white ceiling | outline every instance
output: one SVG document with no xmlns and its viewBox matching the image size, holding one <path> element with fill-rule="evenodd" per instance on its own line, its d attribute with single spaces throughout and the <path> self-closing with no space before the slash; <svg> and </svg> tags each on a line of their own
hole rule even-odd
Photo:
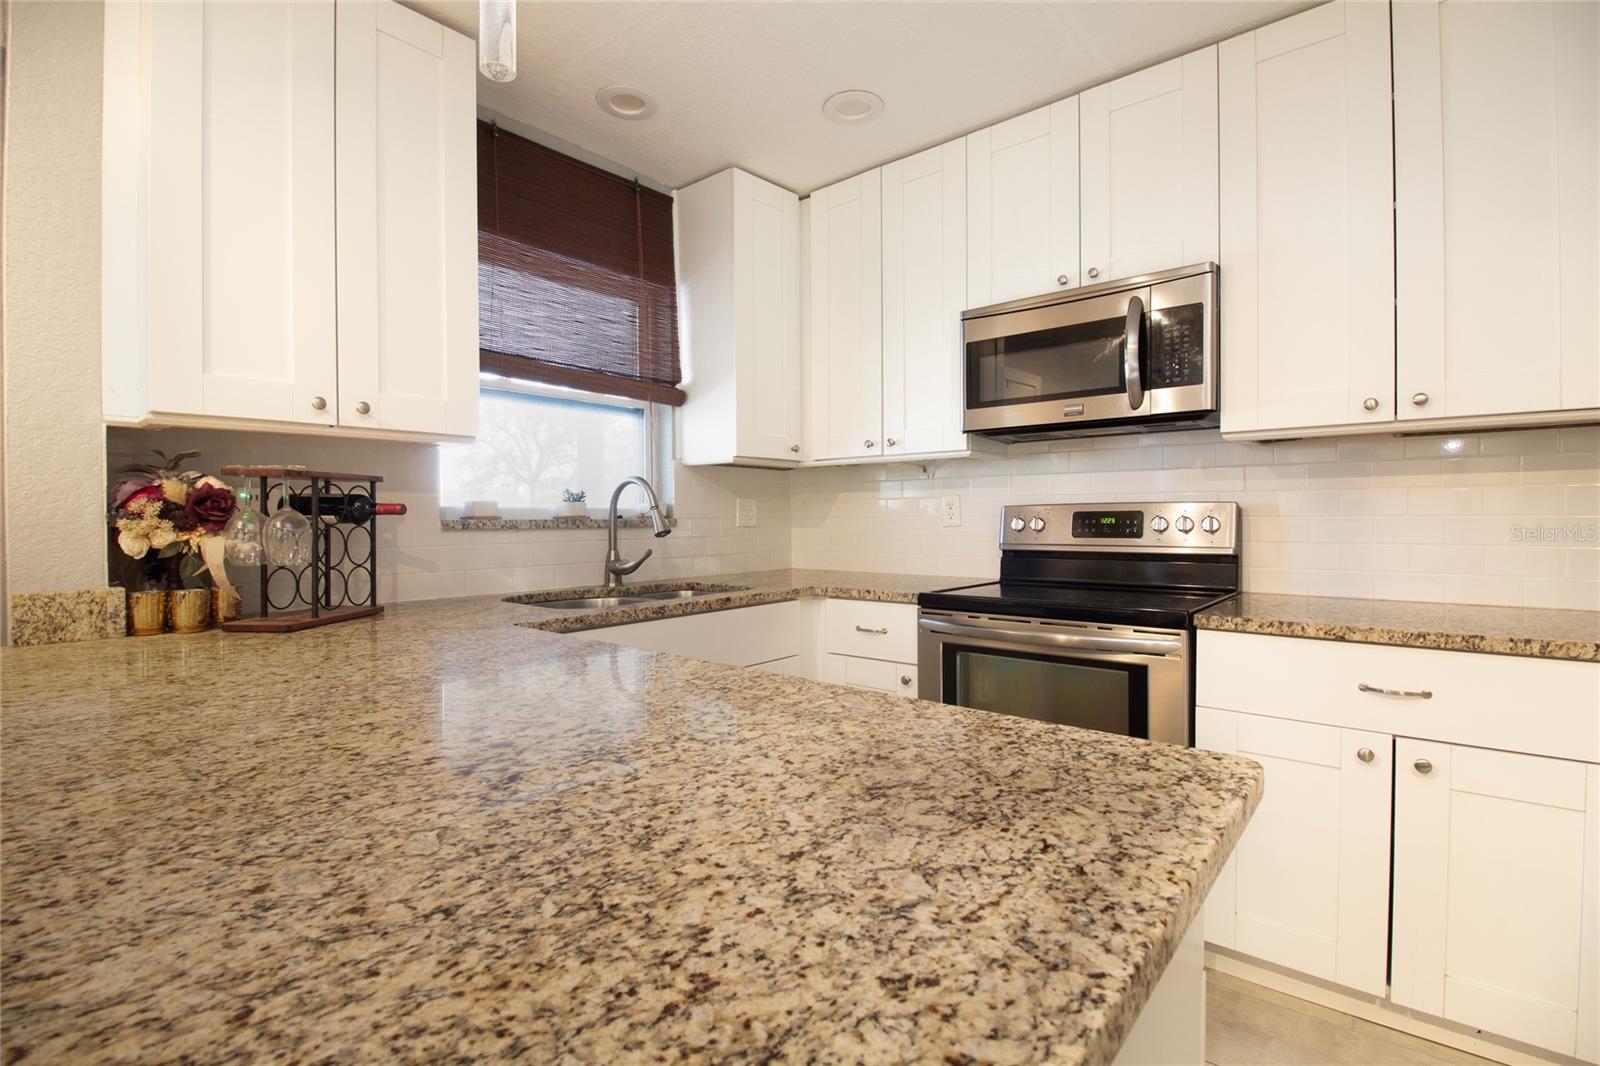
<svg viewBox="0 0 1600 1066">
<path fill-rule="evenodd" d="M 1305 0 L 1166 0 L 1159 2 L 828 3 L 824 2 L 654 2 L 524 3 L 518 9 L 518 77 L 507 85 L 478 80 L 479 106 L 580 147 L 673 189 L 734 164 L 800 193 L 1310 6 Z M 868 89 L 887 101 L 883 115 L 861 126 L 843 126 L 823 118 L 822 100 L 843 89 Z M 632 85 L 655 96 L 659 112 L 643 120 L 620 120 L 601 111 L 593 99 L 598 89 L 615 84 Z M 476 0 L 405 0 L 409 5 L 475 38 Z"/>
</svg>

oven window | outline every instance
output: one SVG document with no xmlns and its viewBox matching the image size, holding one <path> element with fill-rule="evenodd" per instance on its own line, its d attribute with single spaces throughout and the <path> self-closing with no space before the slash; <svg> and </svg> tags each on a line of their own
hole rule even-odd
<svg viewBox="0 0 1600 1066">
<path fill-rule="evenodd" d="M 1123 357 L 1126 321 L 1118 317 L 967 343 L 968 408 L 988 407 L 1125 392 Z"/>
<path fill-rule="evenodd" d="M 1138 666 L 967 648 L 944 644 L 944 697 L 946 702 L 1055 723 L 1148 738 L 1148 704 L 1146 668 Z"/>
</svg>

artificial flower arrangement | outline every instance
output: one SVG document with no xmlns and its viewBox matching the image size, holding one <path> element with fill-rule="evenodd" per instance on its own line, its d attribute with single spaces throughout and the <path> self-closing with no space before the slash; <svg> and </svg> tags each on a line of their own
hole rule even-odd
<svg viewBox="0 0 1600 1066">
<path fill-rule="evenodd" d="M 226 575 L 224 530 L 238 506 L 233 490 L 223 481 L 195 470 L 182 469 L 184 462 L 201 454 L 197 451 L 183 451 L 171 456 L 155 450 L 161 464 L 130 464 L 117 472 L 124 476 L 111 487 L 112 524 L 117 531 L 117 546 L 125 555 L 144 564 L 146 578 L 153 583 L 164 579 L 169 587 L 177 587 L 205 571 L 220 589 L 231 595 L 233 588 Z"/>
</svg>

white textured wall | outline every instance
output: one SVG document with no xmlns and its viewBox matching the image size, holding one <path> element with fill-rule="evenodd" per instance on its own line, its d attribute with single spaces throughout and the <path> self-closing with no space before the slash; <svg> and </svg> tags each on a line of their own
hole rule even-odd
<svg viewBox="0 0 1600 1066">
<path fill-rule="evenodd" d="M 1244 514 L 1243 583 L 1250 591 L 1600 610 L 1600 542 L 1593 539 L 1600 514 L 1600 428 L 1583 427 L 1442 437 L 1369 436 L 1266 444 L 1228 443 L 1215 430 L 1099 438 L 1013 446 L 1008 456 L 936 463 L 929 478 L 911 464 L 801 470 L 792 474 L 793 566 L 986 576 L 998 573 L 998 510 L 1006 503 L 1159 500 L 1237 500 Z M 947 529 L 938 523 L 938 496 L 961 496 L 963 525 Z M 1523 527 L 1550 529 L 1554 539 L 1529 540 Z"/>
<path fill-rule="evenodd" d="M 5 591 L 10 594 L 81 589 L 105 585 L 104 438 L 101 422 L 99 279 L 102 7 L 99 3 L 11 3 L 5 5 L 8 38 L 5 58 L 3 402 Z"/>
<path fill-rule="evenodd" d="M 460 531 L 440 529 L 437 452 L 435 446 L 346 440 L 322 437 L 205 431 L 112 429 L 109 436 L 111 466 L 147 456 L 151 447 L 166 451 L 200 448 L 197 467 L 214 472 L 224 465 L 297 463 L 314 468 L 382 474 L 381 499 L 408 504 L 406 517 L 379 519 L 380 600 L 388 602 L 590 585 L 601 582 L 606 535 L 603 530 Z M 629 558 L 650 547 L 655 553 L 630 580 L 701 577 L 730 572 L 783 568 L 789 565 L 790 497 L 786 472 L 676 466 L 674 508 L 678 523 L 670 537 L 654 539 L 647 530 L 623 530 L 622 553 Z M 735 500 L 740 497 L 758 500 L 758 526 L 735 527 Z M 641 506 L 637 489 L 630 489 L 621 502 L 624 510 Z"/>
</svg>

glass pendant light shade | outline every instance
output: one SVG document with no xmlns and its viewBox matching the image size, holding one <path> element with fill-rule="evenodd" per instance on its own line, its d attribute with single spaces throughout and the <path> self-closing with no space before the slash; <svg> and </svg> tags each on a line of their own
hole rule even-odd
<svg viewBox="0 0 1600 1066">
<path fill-rule="evenodd" d="M 478 38 L 479 68 L 483 76 L 495 82 L 510 82 L 516 77 L 516 0 L 480 0 L 480 18 Z"/>
</svg>

